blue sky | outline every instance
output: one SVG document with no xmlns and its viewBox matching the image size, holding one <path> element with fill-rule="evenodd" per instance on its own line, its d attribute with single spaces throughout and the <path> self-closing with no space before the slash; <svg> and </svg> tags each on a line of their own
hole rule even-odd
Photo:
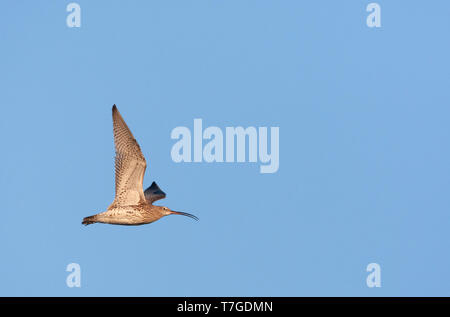
<svg viewBox="0 0 450 317">
<path fill-rule="evenodd" d="M 450 89 L 450 44 L 448 40 L 450 5 L 449 1 L 377 1 L 381 7 L 381 28 L 366 27 L 366 1 L 280 1 L 270 0 L 190 1 L 81 1 L 81 28 L 66 27 L 66 1 L 5 1 L 0 12 L 0 129 L 2 152 L 0 159 L 1 220 L 0 225 L 0 296 L 449 296 L 450 274 L 449 192 L 450 180 Z M 81 218 L 105 210 L 114 198 L 114 151 L 110 110 L 116 104 L 140 144 L 148 163 L 144 186 L 155 180 L 168 195 L 160 204 L 197 215 L 200 221 L 174 215 L 141 227 L 100 225 L 81 226 Z M 280 127 L 280 168 L 275 174 L 260 174 L 258 163 L 174 163 L 170 154 L 173 143 L 170 133 L 177 126 L 193 127 L 193 120 L 201 117 L 204 126 Z M 366 266 L 373 261 L 381 266 L 382 288 L 368 288 Z M 81 265 L 81 288 L 68 288 L 66 266 L 73 262 Z"/>
</svg>

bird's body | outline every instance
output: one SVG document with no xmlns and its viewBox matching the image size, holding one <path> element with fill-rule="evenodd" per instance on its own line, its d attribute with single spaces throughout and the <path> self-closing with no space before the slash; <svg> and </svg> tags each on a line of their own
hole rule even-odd
<svg viewBox="0 0 450 317">
<path fill-rule="evenodd" d="M 113 115 L 113 127 L 116 152 L 115 163 L 116 185 L 116 194 L 113 203 L 108 207 L 106 211 L 84 218 L 82 223 L 86 225 L 98 222 L 103 223 L 122 225 L 138 225 L 150 223 L 170 214 L 177 214 L 187 216 L 196 219 L 198 218 L 188 213 L 173 211 L 166 207 L 153 205 L 154 201 L 165 198 L 165 194 L 154 181 L 144 193 L 143 188 L 143 178 L 147 164 L 145 159 L 137 142 L 114 104 L 112 111 Z"/>
<path fill-rule="evenodd" d="M 85 225 L 97 222 L 112 224 L 129 225 L 139 225 L 144 224 L 151 223 L 165 216 L 158 210 L 160 206 L 156 206 L 143 203 L 145 204 L 126 206 L 120 206 L 109 209 L 106 211 L 90 217 L 86 217 L 83 221 Z"/>
</svg>

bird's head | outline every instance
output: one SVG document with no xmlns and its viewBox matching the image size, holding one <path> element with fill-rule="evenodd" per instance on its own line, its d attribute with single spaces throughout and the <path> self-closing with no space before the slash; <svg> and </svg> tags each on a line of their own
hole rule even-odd
<svg viewBox="0 0 450 317">
<path fill-rule="evenodd" d="M 174 214 L 177 215 L 181 215 L 186 216 L 192 218 L 196 220 L 199 218 L 191 214 L 184 212 L 170 210 L 169 208 L 162 206 L 154 206 L 158 208 L 158 209 L 164 217 L 165 216 Z"/>
</svg>

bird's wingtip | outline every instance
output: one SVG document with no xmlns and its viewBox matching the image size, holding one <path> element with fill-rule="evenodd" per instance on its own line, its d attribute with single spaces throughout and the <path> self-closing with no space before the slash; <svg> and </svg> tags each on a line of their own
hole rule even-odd
<svg viewBox="0 0 450 317">
<path fill-rule="evenodd" d="M 159 194 L 166 195 L 165 192 L 162 191 L 155 181 L 153 181 L 151 185 L 148 189 L 148 190 L 153 191 L 154 194 Z"/>
</svg>

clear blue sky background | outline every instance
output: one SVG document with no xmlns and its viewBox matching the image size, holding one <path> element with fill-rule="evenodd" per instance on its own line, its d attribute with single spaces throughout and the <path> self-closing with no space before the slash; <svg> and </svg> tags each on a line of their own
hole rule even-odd
<svg viewBox="0 0 450 317">
<path fill-rule="evenodd" d="M 80 29 L 66 27 L 66 1 L 9 1 L 2 2 L 0 13 L 0 126 L 1 144 L 0 167 L 1 216 L 0 229 L 0 295 L 55 296 L 335 296 L 450 296 L 450 192 L 450 58 L 450 1 L 376 1 L 382 6 L 381 29 L 366 27 L 366 1 L 230 1 L 80 1 L 82 24 Z M 133 227 L 103 225 L 81 226 L 81 218 L 104 210 L 114 198 L 113 140 L 110 107 L 116 103 L 140 144 L 149 164 L 144 182 L 147 187 L 154 179 L 169 196 L 160 202 L 176 210 L 190 211 L 200 217 L 200 222 L 175 215 L 149 225 Z M 259 163 L 174 163 L 170 157 L 172 129 L 178 126 L 192 127 L 194 118 L 202 118 L 204 126 L 280 126 L 280 170 L 274 174 L 259 174 Z M 67 288 L 65 267 L 73 262 L 81 264 L 82 288 Z M 366 287 L 366 266 L 373 261 L 381 265 L 382 288 Z"/>
</svg>

